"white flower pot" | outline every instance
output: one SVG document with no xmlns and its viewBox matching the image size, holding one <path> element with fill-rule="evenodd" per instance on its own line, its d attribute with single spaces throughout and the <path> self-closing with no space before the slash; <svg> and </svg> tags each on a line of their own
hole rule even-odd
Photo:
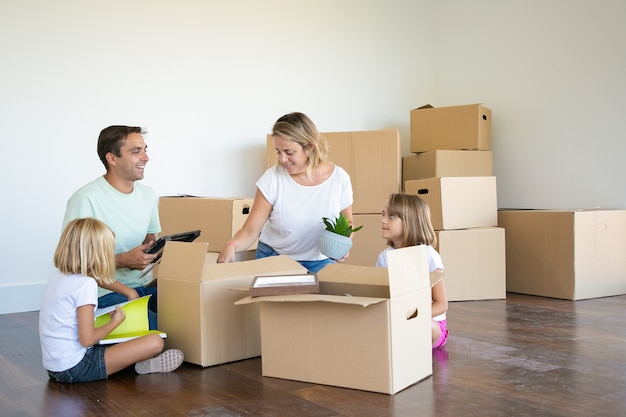
<svg viewBox="0 0 626 417">
<path fill-rule="evenodd" d="M 333 259 L 342 259 L 348 252 L 352 246 L 353 242 L 349 237 L 344 236 L 325 230 L 321 233 L 320 244 L 320 249 L 321 253 Z"/>
</svg>

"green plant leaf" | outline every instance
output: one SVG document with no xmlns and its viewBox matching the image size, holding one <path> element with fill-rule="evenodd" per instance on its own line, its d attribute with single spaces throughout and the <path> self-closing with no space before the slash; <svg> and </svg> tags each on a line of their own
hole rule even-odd
<svg viewBox="0 0 626 417">
<path fill-rule="evenodd" d="M 325 217 L 321 218 L 326 227 L 325 231 L 326 230 L 340 235 L 349 237 L 353 233 L 361 230 L 363 226 L 354 227 L 350 226 L 349 222 L 346 216 L 342 214 L 338 215 L 340 216 L 335 217 L 334 221 L 329 218 Z"/>
</svg>

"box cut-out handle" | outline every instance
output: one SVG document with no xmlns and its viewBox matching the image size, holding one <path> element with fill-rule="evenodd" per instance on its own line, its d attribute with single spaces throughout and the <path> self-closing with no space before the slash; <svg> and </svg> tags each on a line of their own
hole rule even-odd
<svg viewBox="0 0 626 417">
<path fill-rule="evenodd" d="M 418 317 L 418 309 L 416 308 L 412 310 L 408 310 L 406 320 L 410 320 L 414 319 Z"/>
<path fill-rule="evenodd" d="M 427 189 L 418 189 L 417 194 L 419 195 L 428 194 L 429 192 L 429 190 Z"/>
</svg>

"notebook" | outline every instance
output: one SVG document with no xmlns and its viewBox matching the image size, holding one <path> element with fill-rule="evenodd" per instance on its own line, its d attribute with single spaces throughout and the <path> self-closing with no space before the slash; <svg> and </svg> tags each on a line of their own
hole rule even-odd
<svg viewBox="0 0 626 417">
<path fill-rule="evenodd" d="M 109 312 L 115 310 L 116 306 L 120 306 L 126 315 L 125 320 L 107 336 L 98 343 L 101 344 L 111 344 L 118 343 L 134 339 L 149 334 L 157 334 L 164 338 L 168 337 L 166 333 L 158 330 L 150 330 L 148 318 L 148 302 L 151 294 L 139 298 L 115 305 L 96 309 L 95 314 L 95 328 L 101 327 L 109 322 L 111 319 Z"/>
</svg>

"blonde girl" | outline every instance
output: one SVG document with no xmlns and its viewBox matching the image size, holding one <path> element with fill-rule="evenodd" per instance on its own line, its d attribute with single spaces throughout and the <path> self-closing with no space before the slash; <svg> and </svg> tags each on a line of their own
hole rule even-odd
<svg viewBox="0 0 626 417">
<path fill-rule="evenodd" d="M 134 364 L 138 373 L 168 372 L 177 368 L 183 362 L 183 353 L 175 348 L 161 353 L 164 343 L 159 335 L 151 334 L 129 341 L 105 347 L 97 343 L 124 321 L 126 315 L 118 306 L 111 314 L 111 321 L 98 329 L 94 325 L 94 314 L 98 299 L 98 284 L 109 284 L 114 281 L 115 265 L 114 253 L 115 236 L 109 227 L 100 221 L 92 218 L 81 218 L 69 222 L 62 233 L 54 255 L 54 264 L 56 269 L 47 282 L 40 311 L 39 328 L 43 364 L 51 379 L 61 382 L 74 383 L 105 379 L 110 375 Z"/>
<path fill-rule="evenodd" d="M 444 268 L 440 255 L 434 248 L 437 244 L 436 237 L 431 221 L 429 208 L 426 202 L 416 195 L 398 193 L 390 195 L 388 202 L 382 214 L 382 237 L 387 240 L 389 247 L 380 253 L 376 266 L 387 267 L 387 252 L 394 249 L 419 245 L 426 245 L 428 256 L 430 272 L 438 271 L 442 272 Z M 448 307 L 445 285 L 443 279 L 432 287 L 432 335 L 433 349 L 443 346 L 446 342 L 448 334 L 446 315 Z"/>
</svg>

